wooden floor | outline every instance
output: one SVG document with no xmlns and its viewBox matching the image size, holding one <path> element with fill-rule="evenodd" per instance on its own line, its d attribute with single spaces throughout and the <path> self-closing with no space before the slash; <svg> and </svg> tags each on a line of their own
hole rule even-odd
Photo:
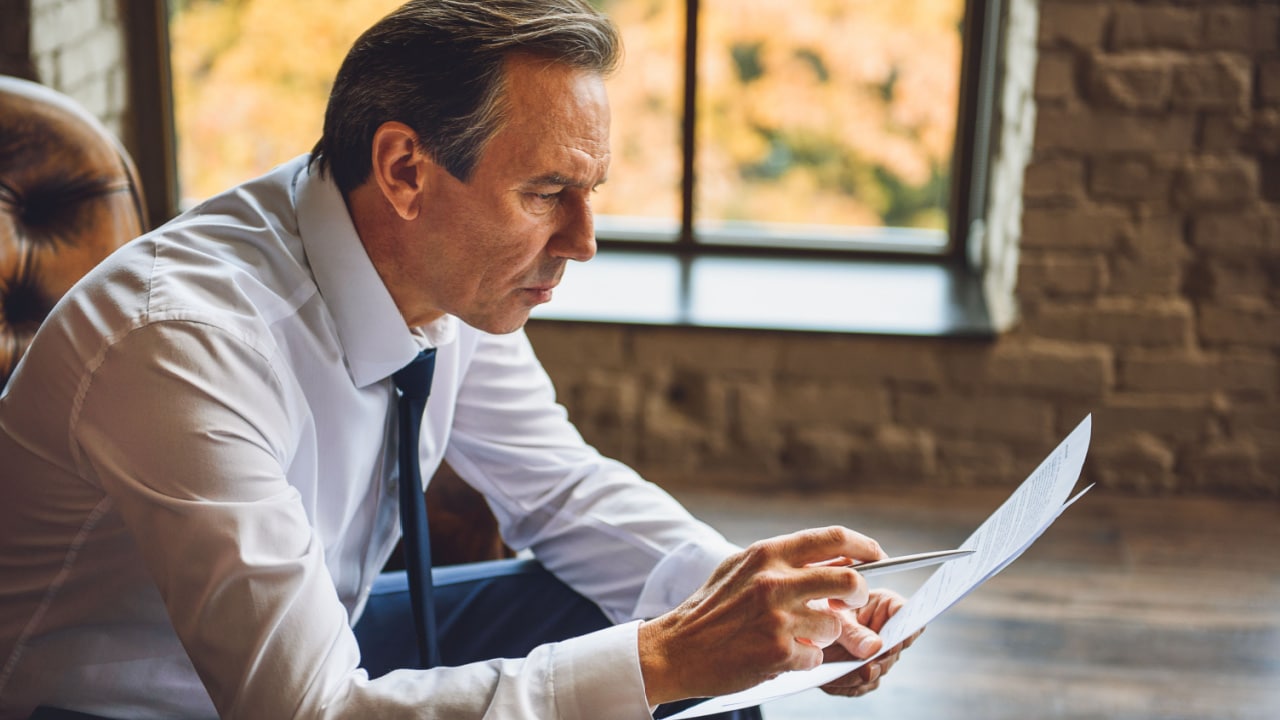
<svg viewBox="0 0 1280 720">
<path fill-rule="evenodd" d="M 837 699 L 813 690 L 766 705 L 766 720 L 972 720 L 1069 718 L 1280 719 L 1280 503 L 1111 497 L 1093 492 L 1071 508 L 1021 558 L 934 622 L 875 692 L 861 699 Z M 805 527 L 840 523 L 876 538 L 892 555 L 957 546 L 1004 498 L 1005 492 L 933 489 L 888 496 L 882 492 L 835 497 L 761 497 L 675 493 L 696 514 L 739 543 Z M 928 577 L 929 569 L 889 576 L 882 583 L 908 595 Z"/>
</svg>

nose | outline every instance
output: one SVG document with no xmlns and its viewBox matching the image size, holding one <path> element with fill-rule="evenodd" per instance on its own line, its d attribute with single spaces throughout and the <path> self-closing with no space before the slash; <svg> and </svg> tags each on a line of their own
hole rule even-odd
<svg viewBox="0 0 1280 720">
<path fill-rule="evenodd" d="M 584 195 L 571 202 L 567 201 L 562 205 L 563 219 L 551 241 L 551 251 L 554 256 L 581 262 L 585 262 L 593 258 L 596 252 L 596 244 L 593 215 L 588 196 Z"/>
</svg>

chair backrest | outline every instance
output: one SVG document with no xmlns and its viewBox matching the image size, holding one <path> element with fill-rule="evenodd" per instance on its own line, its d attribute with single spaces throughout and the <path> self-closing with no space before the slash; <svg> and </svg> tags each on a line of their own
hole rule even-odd
<svg viewBox="0 0 1280 720">
<path fill-rule="evenodd" d="M 115 137 L 95 118 L 68 97 L 42 85 L 0 75 L 0 389 L 4 386 L 35 332 L 55 303 L 77 280 L 119 246 L 145 231 L 142 191 L 133 162 Z"/>
</svg>

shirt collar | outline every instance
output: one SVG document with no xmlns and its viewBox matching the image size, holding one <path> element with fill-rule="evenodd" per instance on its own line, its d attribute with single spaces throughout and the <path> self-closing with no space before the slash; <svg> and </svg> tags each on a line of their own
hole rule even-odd
<svg viewBox="0 0 1280 720">
<path fill-rule="evenodd" d="M 337 333 L 347 361 L 348 372 L 358 388 L 384 379 L 409 363 L 422 348 L 443 346 L 457 338 L 457 319 L 447 315 L 427 325 L 410 330 L 368 256 L 356 232 L 342 195 L 330 177 L 313 171 L 311 163 L 304 160 L 295 177 L 293 192 L 300 235 L 320 293 L 335 322 Z"/>
</svg>

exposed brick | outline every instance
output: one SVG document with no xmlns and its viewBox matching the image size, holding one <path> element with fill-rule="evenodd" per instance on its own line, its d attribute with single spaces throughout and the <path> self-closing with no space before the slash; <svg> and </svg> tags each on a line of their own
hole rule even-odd
<svg viewBox="0 0 1280 720">
<path fill-rule="evenodd" d="M 1185 463 L 1185 471 L 1195 489 L 1210 490 L 1220 494 L 1227 493 L 1248 496 L 1266 496 L 1278 494 L 1269 486 L 1260 470 L 1257 446 L 1251 441 L 1240 439 L 1216 439 L 1203 446 L 1192 449 Z"/>
<path fill-rule="evenodd" d="M 1089 154 L 1170 152 L 1183 153 L 1191 151 L 1195 145 L 1196 129 L 1195 116 L 1188 114 L 1171 114 L 1151 116 L 1130 114 L 1114 111 L 1088 112 L 1047 108 L 1037 114 L 1036 148 L 1041 151 L 1066 150 Z"/>
<path fill-rule="evenodd" d="M 540 360 L 548 370 L 573 367 L 620 368 L 626 364 L 626 332 L 622 326 L 538 320 L 528 322 L 526 331 Z"/>
<path fill-rule="evenodd" d="M 790 435 L 785 442 L 782 453 L 782 462 L 786 468 L 798 472 L 797 478 L 804 484 L 811 484 L 815 480 L 828 476 L 848 474 L 854 444 L 852 438 L 844 432 L 824 427 L 810 427 L 798 430 Z"/>
<path fill-rule="evenodd" d="M 1257 98 L 1260 104 L 1270 106 L 1280 105 L 1280 60 L 1266 60 L 1259 63 L 1257 79 Z"/>
<path fill-rule="evenodd" d="M 1280 405 L 1275 403 L 1241 402 L 1232 402 L 1224 409 L 1223 414 L 1228 435 L 1232 437 L 1252 439 L 1262 450 L 1280 448 Z"/>
<path fill-rule="evenodd" d="M 1202 110 L 1244 110 L 1252 104 L 1252 66 L 1249 60 L 1239 55 L 1219 54 L 1178 64 L 1173 70 L 1172 81 L 1172 98 L 1174 106 L 1178 108 Z"/>
<path fill-rule="evenodd" d="M 1128 431 L 1107 438 L 1099 435 L 1097 444 L 1091 452 L 1088 464 L 1099 484 L 1104 488 L 1147 493 L 1176 490 L 1178 478 L 1174 472 L 1175 455 L 1169 444 L 1148 433 Z"/>
<path fill-rule="evenodd" d="M 1257 199 L 1259 191 L 1259 178 L 1257 162 L 1240 156 L 1221 157 L 1208 156 L 1188 160 L 1180 170 L 1174 184 L 1174 199 L 1179 207 L 1190 210 L 1218 210 L 1240 208 Z"/>
<path fill-rule="evenodd" d="M 1226 154 L 1233 150 L 1240 150 L 1268 155 L 1280 154 L 1280 108 L 1263 108 L 1251 113 L 1211 113 L 1205 115 L 1203 128 L 1199 140 L 1199 144 L 1204 151 Z"/>
<path fill-rule="evenodd" d="M 1119 208 L 1100 206 L 1089 207 L 1064 209 L 1058 208 L 1028 208 L 1023 214 L 1022 242 L 1024 246 L 1031 248 L 1090 250 L 1109 250 L 1121 243 L 1126 235 L 1134 232 L 1129 214 Z"/>
<path fill-rule="evenodd" d="M 987 485 L 1013 482 L 1022 479 L 1015 476 L 1012 453 L 1006 444 L 993 441 L 984 442 L 950 439 L 937 441 L 939 471 L 938 478 L 959 485 Z"/>
<path fill-rule="evenodd" d="M 1242 258 L 1206 258 L 1200 257 L 1189 267 L 1184 286 L 1187 296 L 1199 302 L 1211 301 L 1216 302 L 1228 301 L 1240 297 L 1262 297 L 1276 293 L 1276 278 L 1280 278 L 1280 263 L 1268 264 Z M 1280 295 L 1274 295 L 1274 301 L 1280 302 Z"/>
<path fill-rule="evenodd" d="M 1274 3 L 1264 2 L 1249 6 L 1209 5 L 1205 11 L 1203 46 L 1209 49 L 1248 51 L 1271 51 L 1276 49 L 1280 33 L 1280 12 Z"/>
<path fill-rule="evenodd" d="M 1075 55 L 1069 52 L 1048 50 L 1040 54 L 1037 60 L 1036 75 L 1034 85 L 1034 98 L 1039 103 L 1065 103 L 1076 99 Z"/>
<path fill-rule="evenodd" d="M 1186 264 L 1186 252 L 1179 247 L 1174 253 L 1135 256 L 1129 255 L 1119 255 L 1111 258 L 1108 272 L 1110 279 L 1106 292 L 1110 296 L 1157 297 L 1176 295 L 1182 285 Z"/>
<path fill-rule="evenodd" d="M 1258 157 L 1259 179 L 1259 188 L 1262 199 L 1272 203 L 1280 202 L 1280 156 L 1276 155 Z"/>
<path fill-rule="evenodd" d="M 1141 259 L 1156 256 L 1168 256 L 1172 254 L 1181 257 L 1184 253 L 1183 241 L 1186 223 L 1184 216 L 1165 213 L 1158 210 L 1143 214 L 1135 221 L 1134 232 L 1124 236 L 1121 249 L 1124 254 Z"/>
<path fill-rule="evenodd" d="M 1121 50 L 1140 48 L 1160 48 L 1193 49 L 1199 46 L 1202 32 L 1200 14 L 1193 8 L 1186 8 L 1167 5 L 1149 5 L 1117 4 L 1108 43 L 1112 49 Z"/>
<path fill-rule="evenodd" d="M 80 89 L 91 79 L 97 80 L 96 85 L 103 85 L 102 79 L 108 69 L 119 65 L 123 60 L 123 39 L 118 28 L 100 27 L 95 28 L 79 41 L 61 48 L 59 62 L 62 81 L 68 89 Z M 100 91 L 105 98 L 107 92 L 106 87 L 100 87 Z"/>
<path fill-rule="evenodd" d="M 1224 354 L 1217 359 L 1215 379 L 1220 390 L 1259 397 L 1275 397 L 1280 386 L 1280 359 L 1274 354 L 1244 351 Z"/>
<path fill-rule="evenodd" d="M 590 371 L 584 380 L 575 384 L 567 395 L 572 419 L 597 431 L 609 433 L 619 431 L 623 434 L 633 436 L 640 417 L 642 392 L 637 377 L 620 372 Z"/>
<path fill-rule="evenodd" d="M 709 371 L 754 373 L 763 374 L 772 373 L 778 365 L 779 347 L 776 335 L 764 333 L 739 333 L 735 332 L 689 331 L 678 329 L 635 329 L 633 336 L 635 362 L 642 367 L 693 367 Z"/>
<path fill-rule="evenodd" d="M 726 425 L 728 408 L 727 389 L 724 380 L 715 373 L 681 367 L 668 370 L 660 369 L 654 372 L 647 402 L 649 411 L 661 405 L 661 412 L 676 413 L 710 429 L 720 429 Z"/>
<path fill-rule="evenodd" d="M 817 422 L 834 425 L 870 427 L 889 419 L 888 398 L 884 389 L 872 386 L 833 385 L 828 383 L 807 382 L 781 385 L 776 390 L 772 412 L 775 423 L 794 423 Z"/>
<path fill-rule="evenodd" d="M 1200 441 L 1211 435 L 1215 420 L 1211 396 L 1203 394 L 1173 394 L 1117 393 L 1107 398 L 1093 409 L 1094 421 L 1093 437 L 1118 437 L 1138 429 L 1159 437 L 1184 442 Z M 1075 417 L 1075 413 L 1064 414 L 1064 420 L 1068 421 Z"/>
<path fill-rule="evenodd" d="M 1207 153 L 1228 153 L 1240 150 L 1244 144 L 1250 118 L 1241 114 L 1207 114 L 1203 121 L 1197 142 L 1198 148 Z"/>
<path fill-rule="evenodd" d="M 1122 355 L 1119 360 L 1119 372 L 1118 389 L 1131 392 L 1211 392 L 1217 385 L 1218 362 L 1216 356 L 1204 354 L 1194 350 L 1176 351 L 1165 351 L 1133 350 Z"/>
<path fill-rule="evenodd" d="M 1060 253 L 1038 253 L 1024 250 L 1020 259 L 1018 286 L 1019 294 L 1033 294 L 1051 297 L 1093 297 L 1101 292 L 1108 284 L 1108 271 L 1103 257 L 1071 255 Z"/>
<path fill-rule="evenodd" d="M 892 426 L 886 426 L 878 429 L 870 441 L 857 447 L 853 452 L 852 463 L 853 471 L 861 478 L 874 482 L 897 484 L 903 482 L 920 481 L 934 476 L 937 471 L 937 450 L 933 435 L 923 431 Z"/>
<path fill-rule="evenodd" d="M 1101 43 L 1105 27 L 1111 10 L 1104 4 L 1080 4 L 1049 1 L 1042 3 L 1040 9 L 1040 32 L 1038 44 L 1041 48 L 1066 47 L 1095 47 Z"/>
<path fill-rule="evenodd" d="M 1089 176 L 1089 189 L 1092 196 L 1099 200 L 1152 200 L 1167 197 L 1174 177 L 1173 169 L 1165 163 L 1159 163 L 1149 156 L 1126 157 L 1100 156 L 1091 162 Z"/>
<path fill-rule="evenodd" d="M 968 397 L 957 395 L 942 396 L 907 392 L 899 395 L 896 407 L 898 424 L 905 426 L 921 426 L 934 429 L 951 437 L 971 439 L 979 438 L 1032 442 L 1049 442 L 1052 438 L 1053 407 L 1052 402 L 1021 397 L 1001 396 Z"/>
<path fill-rule="evenodd" d="M 1280 257 L 1280 217 L 1272 213 L 1252 212 L 1199 214 L 1193 222 L 1190 235 L 1192 246 L 1210 256 L 1226 258 L 1250 260 L 1263 257 Z"/>
<path fill-rule="evenodd" d="M 1264 299 L 1253 297 L 1232 298 L 1219 304 L 1202 305 L 1199 309 L 1197 326 L 1200 339 L 1208 346 L 1235 345 L 1280 348 L 1280 311 Z"/>
<path fill-rule="evenodd" d="M 953 384 L 959 388 L 986 387 L 1023 391 L 1038 395 L 1059 396 L 1099 396 L 1105 393 L 1113 383 L 1111 350 L 1102 346 L 1069 344 L 1032 339 L 1028 341 L 1009 341 L 998 343 L 991 352 L 971 357 L 971 361 L 952 361 L 951 368 Z"/>
<path fill-rule="evenodd" d="M 1190 253 L 1183 243 L 1184 222 L 1181 217 L 1162 214 L 1142 218 L 1137 224 L 1135 232 L 1127 236 L 1120 252 L 1110 255 L 1108 269 L 1110 280 L 1106 294 L 1116 296 L 1172 296 L 1180 294 Z"/>
<path fill-rule="evenodd" d="M 646 474 L 656 467 L 689 472 L 697 469 L 708 454 L 714 451 L 713 445 L 714 439 L 704 426 L 678 413 L 672 412 L 661 403 L 653 398 L 646 398 L 641 431 L 643 435 L 638 454 Z"/>
<path fill-rule="evenodd" d="M 1030 313 L 1024 320 L 1024 326 L 1029 332 L 1043 337 L 1083 342 L 1100 342 L 1120 346 L 1152 346 L 1187 347 L 1192 337 L 1192 310 L 1184 300 L 1165 300 L 1118 298 L 1103 298 L 1094 303 L 1084 304 L 1051 304 L 1038 308 L 1033 317 Z"/>
<path fill-rule="evenodd" d="M 1148 111 L 1164 109 L 1169 104 L 1172 85 L 1172 75 L 1170 65 L 1166 57 L 1148 53 L 1127 55 L 1096 55 L 1092 58 L 1088 78 L 1088 97 L 1095 105 L 1130 110 Z"/>
<path fill-rule="evenodd" d="M 940 356 L 946 349 L 930 343 L 911 340 L 882 340 L 864 337 L 797 337 L 782 347 L 780 369 L 784 377 L 875 384 L 884 382 L 905 383 L 915 385 L 936 386 L 941 383 L 942 374 Z"/>
<path fill-rule="evenodd" d="M 82 40 L 100 26 L 100 18 L 96 8 L 89 6 L 96 0 L 72 0 L 68 2 L 51 3 L 47 2 L 33 3 L 31 18 L 31 50 L 33 54 L 42 54 L 51 53 L 61 48 L 71 46 Z"/>
<path fill-rule="evenodd" d="M 1084 174 L 1084 164 L 1082 160 L 1074 158 L 1054 158 L 1034 161 L 1028 165 L 1024 176 L 1023 195 L 1025 199 L 1069 204 L 1079 200 L 1083 196 Z"/>
</svg>

